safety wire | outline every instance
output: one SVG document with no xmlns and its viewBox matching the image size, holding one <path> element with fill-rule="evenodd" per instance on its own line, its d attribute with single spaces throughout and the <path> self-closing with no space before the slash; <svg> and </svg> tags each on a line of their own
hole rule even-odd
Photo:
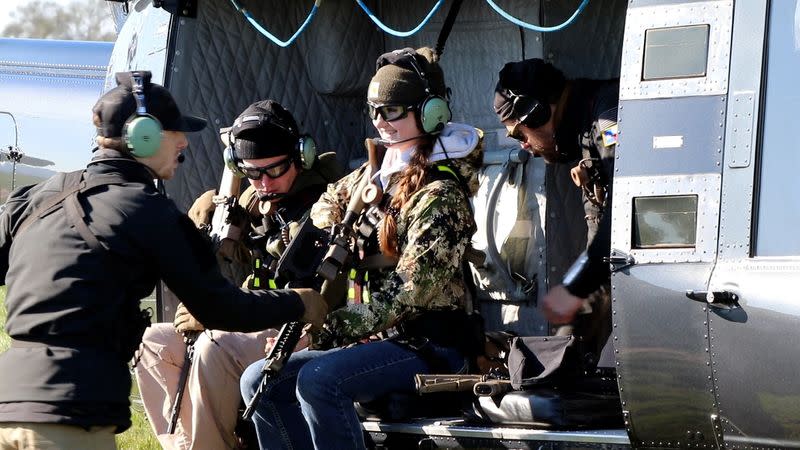
<svg viewBox="0 0 800 450">
<path fill-rule="evenodd" d="M 431 18 L 444 2 L 444 0 L 438 0 L 424 19 L 414 28 L 408 31 L 398 31 L 388 27 L 380 21 L 368 7 L 364 4 L 362 0 L 356 0 L 358 4 L 378 27 L 388 34 L 399 37 L 407 37 L 412 35 L 419 31 L 424 25 L 428 23 Z"/>
<path fill-rule="evenodd" d="M 499 14 L 504 18 L 518 26 L 537 32 L 551 32 L 558 31 L 570 25 L 586 7 L 590 0 L 583 0 L 571 17 L 561 24 L 560 25 L 547 27 L 530 24 L 520 20 L 512 16 L 503 10 L 491 0 L 486 0 L 489 5 Z"/>
<path fill-rule="evenodd" d="M 316 0 L 306 19 L 288 40 L 282 41 L 263 27 L 251 14 L 246 8 L 240 6 L 236 0 L 229 0 L 235 9 L 243 15 L 254 28 L 277 45 L 286 47 L 292 44 L 311 22 L 323 0 Z M 499 7 L 493 0 L 485 0 L 502 17 L 520 27 L 539 32 L 549 32 L 558 31 L 572 24 L 588 4 L 590 0 L 583 0 L 571 17 L 560 25 L 547 27 L 535 25 L 522 21 L 512 16 Z M 362 0 L 356 0 L 357 3 L 367 15 L 380 29 L 389 34 L 398 37 L 407 37 L 416 33 L 429 22 L 432 17 L 443 4 L 445 0 L 438 0 L 425 17 L 416 27 L 407 31 L 399 31 L 386 26 L 366 5 Z"/>
<path fill-rule="evenodd" d="M 250 13 L 247 9 L 240 6 L 236 0 L 230 0 L 237 11 L 241 12 L 250 24 L 258 31 L 277 45 L 281 47 L 286 47 L 292 44 L 297 38 L 307 27 L 316 13 L 323 0 L 316 0 L 312 8 L 304 22 L 288 40 L 283 41 L 278 38 L 265 29 Z"/>
</svg>

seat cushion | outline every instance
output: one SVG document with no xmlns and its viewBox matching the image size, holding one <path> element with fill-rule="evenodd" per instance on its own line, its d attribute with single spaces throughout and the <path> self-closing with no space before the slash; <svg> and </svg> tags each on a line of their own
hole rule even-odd
<svg viewBox="0 0 800 450">
<path fill-rule="evenodd" d="M 579 428 L 604 428 L 621 426 L 623 422 L 619 395 L 614 392 L 570 392 L 549 388 L 538 388 L 534 390 L 520 391 L 512 391 L 497 397 L 478 397 L 472 404 L 472 409 L 467 412 L 467 419 L 475 422 L 505 425 L 519 425 L 558 429 Z"/>
</svg>

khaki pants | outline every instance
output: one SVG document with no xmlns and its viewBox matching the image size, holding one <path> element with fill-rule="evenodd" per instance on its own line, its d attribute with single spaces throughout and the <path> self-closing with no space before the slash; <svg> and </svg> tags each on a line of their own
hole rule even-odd
<svg viewBox="0 0 800 450">
<path fill-rule="evenodd" d="M 115 435 L 115 426 L 92 427 L 88 430 L 81 427 L 61 424 L 41 423 L 0 423 L 0 450 L 73 450 L 77 449 L 88 450 L 116 450 Z"/>
<path fill-rule="evenodd" d="M 277 335 L 275 330 L 250 333 L 242 333 L 207 330 L 198 337 L 194 349 L 194 356 L 184 392 L 176 429 L 173 435 L 167 434 L 172 405 L 177 391 L 177 386 L 186 348 L 181 335 L 176 332 L 171 324 L 161 323 L 149 327 L 143 337 L 140 360 L 135 369 L 138 385 L 147 416 L 160 443 L 166 449 L 194 450 L 203 449 L 233 449 L 236 445 L 234 432 L 241 400 L 239 380 L 242 373 L 249 365 L 265 356 L 264 349 L 267 337 Z"/>
</svg>

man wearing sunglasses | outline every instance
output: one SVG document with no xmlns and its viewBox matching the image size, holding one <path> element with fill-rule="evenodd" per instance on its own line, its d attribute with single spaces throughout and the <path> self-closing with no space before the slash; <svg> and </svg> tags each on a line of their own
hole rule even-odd
<svg viewBox="0 0 800 450">
<path fill-rule="evenodd" d="M 560 70 L 540 59 L 530 59 L 506 64 L 500 72 L 495 92 L 494 109 L 510 137 L 520 142 L 521 147 L 550 164 L 568 164 L 573 167 L 570 172 L 573 180 L 582 190 L 585 216 L 587 227 L 587 249 L 566 273 L 561 284 L 551 289 L 542 301 L 545 317 L 553 324 L 565 324 L 573 322 L 588 298 L 593 302 L 592 316 L 581 320 L 580 328 L 574 331 L 591 340 L 599 353 L 608 336 L 610 319 L 607 286 L 609 280 L 608 263 L 602 260 L 610 254 L 611 208 L 611 192 L 614 156 L 617 139 L 617 110 L 619 86 L 618 80 L 592 80 L 582 79 L 568 80 Z"/>
<path fill-rule="evenodd" d="M 164 448 L 195 449 L 231 449 L 237 446 L 236 428 L 240 403 L 239 376 L 249 364 L 263 357 L 265 341 L 276 334 L 275 330 L 250 333 L 225 332 L 207 329 L 180 305 L 173 324 L 163 323 L 150 327 L 143 337 L 142 358 L 135 370 L 143 402 L 155 434 Z M 305 219 L 311 206 L 330 183 L 340 178 L 343 172 L 332 152 L 315 157 L 312 139 L 300 134 L 295 120 L 289 111 L 276 102 L 268 100 L 254 103 L 239 115 L 229 131 L 221 134 L 230 162 L 250 185 L 239 198 L 239 216 L 248 218 L 243 228 L 250 231 L 240 244 L 240 261 L 228 261 L 230 266 L 246 262 L 249 274 L 244 286 L 253 289 L 273 289 L 285 284 L 274 278 L 274 267 L 297 223 Z M 167 430 L 185 351 L 181 333 L 188 331 L 203 331 L 194 344 L 194 357 L 189 373 L 175 433 L 170 435 Z M 207 228 L 215 208 L 212 190 L 202 195 L 188 212 L 198 227 Z M 228 274 L 242 273 L 235 267 L 229 267 Z"/>
</svg>

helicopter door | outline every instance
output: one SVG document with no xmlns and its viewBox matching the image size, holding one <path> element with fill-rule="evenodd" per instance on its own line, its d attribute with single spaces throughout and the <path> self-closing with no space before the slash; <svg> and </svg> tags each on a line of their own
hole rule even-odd
<svg viewBox="0 0 800 450">
<path fill-rule="evenodd" d="M 613 342 L 615 347 L 619 388 L 628 431 L 633 447 L 714 446 L 715 440 L 711 416 L 716 413 L 708 347 L 708 318 L 706 304 L 687 298 L 687 291 L 704 291 L 711 276 L 717 249 L 717 232 L 720 198 L 723 128 L 726 111 L 729 56 L 732 27 L 733 1 L 691 2 L 657 1 L 631 3 L 627 12 L 620 83 L 619 142 L 616 151 L 612 219 L 612 248 Z"/>
</svg>

